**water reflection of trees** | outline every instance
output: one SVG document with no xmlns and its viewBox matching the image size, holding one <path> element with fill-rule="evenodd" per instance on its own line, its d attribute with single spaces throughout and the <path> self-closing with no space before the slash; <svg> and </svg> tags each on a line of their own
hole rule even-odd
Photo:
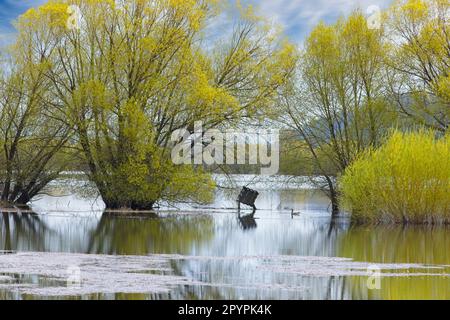
<svg viewBox="0 0 450 320">
<path fill-rule="evenodd" d="M 37 215 L 22 215 L 15 213 L 8 213 L 0 215 L 1 236 L 0 240 L 5 250 L 24 249 L 38 251 L 65 251 L 101 254 L 128 254 L 145 255 L 151 253 L 197 255 L 205 256 L 274 255 L 295 255 L 336 256 L 336 244 L 341 233 L 345 233 L 346 226 L 326 219 L 304 219 L 297 217 L 291 221 L 290 215 L 275 211 L 258 211 L 258 228 L 244 233 L 235 214 L 158 216 L 116 216 L 106 213 L 87 218 L 66 216 L 42 218 L 53 226 L 55 232 L 51 232 Z M 321 299 L 339 299 L 345 297 L 350 291 L 344 278 L 324 278 L 302 277 L 285 274 L 264 274 L 253 265 L 241 264 L 231 261 L 184 261 L 173 261 L 171 267 L 175 273 L 208 283 L 226 283 L 232 286 L 187 286 L 179 288 L 166 295 L 134 295 L 134 297 L 158 299 L 159 298 L 207 298 L 220 299 L 245 297 L 249 298 L 300 299 L 310 298 Z M 309 287 L 307 292 L 259 288 L 250 289 L 246 288 L 258 283 L 273 284 L 284 284 Z M 124 298 L 132 296 L 118 294 L 111 296 L 99 294 L 98 298 Z M 284 202 L 276 200 L 270 203 Z"/>
<path fill-rule="evenodd" d="M 135 255 L 153 253 L 163 253 L 167 254 L 171 253 L 190 254 L 195 246 L 199 245 L 213 237 L 214 226 L 213 217 L 204 215 L 194 216 L 185 216 L 181 215 L 161 218 L 156 215 L 141 217 L 122 217 L 104 213 L 101 217 L 94 231 L 89 234 L 89 243 L 87 253 L 118 254 L 131 254 Z"/>
<path fill-rule="evenodd" d="M 2 250 L 8 251 L 21 249 L 22 246 L 28 247 L 31 242 L 33 250 L 41 251 L 45 251 L 45 241 L 46 235 L 52 234 L 53 232 L 40 218 L 37 214 L 26 212 L 15 212 L 2 211 L 0 217 L 0 242 Z"/>
<path fill-rule="evenodd" d="M 87 253 L 107 254 L 142 255 L 151 254 L 192 254 L 196 249 L 212 239 L 214 234 L 214 222 L 212 217 L 204 215 L 192 216 L 186 216 L 182 215 L 166 217 L 160 217 L 156 214 L 139 217 L 121 216 L 104 213 L 101 217 L 95 229 L 89 235 L 89 241 Z M 177 291 L 166 294 L 95 294 L 95 299 L 161 299 L 182 298 Z M 170 264 L 174 274 L 180 274 L 185 261 L 174 261 Z"/>
<path fill-rule="evenodd" d="M 350 295 L 347 278 L 343 277 L 321 277 L 301 276 L 289 273 L 278 273 L 266 272 L 247 260 L 208 259 L 186 261 L 180 265 L 181 274 L 192 276 L 195 280 L 213 285 L 201 286 L 186 286 L 176 291 L 176 298 L 201 299 L 239 299 L 243 297 L 251 299 L 348 299 Z M 228 216 L 223 218 L 217 231 L 215 239 L 209 244 L 205 252 L 198 252 L 204 256 L 207 251 L 210 255 L 223 257 L 281 255 L 306 256 L 336 256 L 336 243 L 341 233 L 345 233 L 349 225 L 344 221 L 333 221 L 329 219 L 308 219 L 300 220 L 281 219 L 273 220 L 261 213 L 261 219 L 257 228 L 250 237 L 241 231 L 236 220 Z M 276 225 L 278 222 L 287 224 L 294 223 L 293 228 Z M 290 291 L 289 287 L 305 288 L 305 290 L 298 289 Z"/>
<path fill-rule="evenodd" d="M 431 265 L 450 265 L 450 226 L 437 226 L 431 227 L 413 226 L 379 226 L 375 227 L 361 226 L 354 226 L 338 238 L 337 252 L 340 256 L 352 258 L 356 261 L 366 261 L 374 264 L 381 263 L 409 263 Z M 366 283 L 367 279 L 363 277 L 351 277 L 349 286 L 354 298 L 361 299 L 450 299 L 450 278 L 438 276 L 422 276 L 420 277 L 385 277 L 381 279 L 381 290 L 368 290 Z M 429 269 L 433 273 L 450 273 L 450 267 L 443 269 Z"/>
<path fill-rule="evenodd" d="M 450 264 L 450 226 L 437 226 L 431 227 L 410 225 L 412 226 L 380 226 L 376 227 L 358 226 L 353 227 L 339 238 L 339 252 L 356 260 L 363 261 L 393 263 L 413 263 L 436 264 Z"/>
</svg>

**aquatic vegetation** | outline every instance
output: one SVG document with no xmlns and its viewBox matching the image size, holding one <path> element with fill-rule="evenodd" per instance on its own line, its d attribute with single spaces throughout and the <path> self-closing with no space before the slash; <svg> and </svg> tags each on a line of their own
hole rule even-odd
<svg viewBox="0 0 450 320">
<path fill-rule="evenodd" d="M 340 179 L 341 199 L 344 208 L 351 210 L 353 220 L 376 222 L 417 223 L 450 223 L 450 135 L 436 139 L 434 131 L 422 130 L 414 133 L 406 133 L 394 132 L 385 144 L 378 149 L 372 149 L 365 152 L 348 168 Z"/>
<path fill-rule="evenodd" d="M 271 256 L 230 256 L 226 257 L 208 256 L 163 255 L 133 256 L 61 253 L 24 252 L 0 257 L 0 273 L 22 275 L 21 282 L 13 281 L 8 275 L 0 279 L 0 289 L 17 290 L 21 293 L 41 297 L 59 297 L 122 293 L 131 294 L 143 293 L 150 294 L 171 292 L 178 286 L 199 286 L 203 287 L 282 290 L 306 291 L 309 287 L 296 285 L 290 282 L 274 283 L 266 283 L 259 280 L 237 284 L 228 280 L 212 281 L 197 280 L 195 275 L 180 276 L 170 266 L 173 261 L 200 262 L 209 265 L 213 263 L 227 267 L 230 263 L 250 264 L 270 275 L 297 275 L 315 278 L 347 276 L 365 277 L 370 275 L 370 263 L 353 261 L 353 259 L 336 257 L 292 256 L 275 255 Z M 437 265 L 409 264 L 399 263 L 395 264 L 383 263 L 378 265 L 381 278 L 437 276 L 442 277 L 449 277 L 447 266 Z M 42 286 L 30 279 L 37 276 L 46 285 Z"/>
</svg>

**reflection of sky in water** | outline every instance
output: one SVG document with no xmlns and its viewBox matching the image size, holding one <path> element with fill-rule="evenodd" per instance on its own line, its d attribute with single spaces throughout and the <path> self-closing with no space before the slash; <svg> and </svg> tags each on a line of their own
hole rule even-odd
<svg viewBox="0 0 450 320">
<path fill-rule="evenodd" d="M 86 199 L 78 196 L 44 197 L 33 204 L 33 208 L 42 215 L 29 217 L 4 214 L 0 216 L 0 249 L 24 251 L 44 251 L 101 254 L 142 255 L 156 253 L 208 257 L 271 256 L 287 255 L 294 256 L 345 257 L 376 263 L 407 263 L 450 264 L 450 234 L 446 228 L 435 227 L 432 235 L 426 228 L 366 227 L 351 227 L 343 220 L 332 225 L 328 213 L 328 201 L 319 191 L 287 189 L 279 191 L 262 189 L 256 205 L 260 210 L 256 212 L 255 226 L 246 229 L 239 221 L 235 210 L 228 209 L 236 206 L 235 200 L 239 191 L 218 190 L 214 204 L 208 205 L 205 209 L 185 208 L 188 214 L 168 213 L 164 211 L 162 218 L 124 217 L 114 217 L 102 213 L 103 205 L 100 200 Z M 268 272 L 260 268 L 260 259 L 189 259 L 171 262 L 175 273 L 200 281 L 221 286 L 194 286 L 180 287 L 169 295 L 150 296 L 154 298 L 227 298 L 306 299 L 390 298 L 395 296 L 395 292 L 402 292 L 405 297 L 414 297 L 414 291 L 421 297 L 449 298 L 450 290 L 449 277 L 391 278 L 383 280 L 384 286 L 382 291 L 367 291 L 364 277 L 334 276 L 315 277 L 279 272 Z M 290 208 L 301 211 L 302 215 L 291 218 Z M 415 284 L 421 286 L 419 291 L 409 290 Z"/>
</svg>

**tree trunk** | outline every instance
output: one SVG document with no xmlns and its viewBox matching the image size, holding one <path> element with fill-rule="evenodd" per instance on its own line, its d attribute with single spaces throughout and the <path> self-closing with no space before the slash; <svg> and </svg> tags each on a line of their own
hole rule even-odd
<svg viewBox="0 0 450 320">
<path fill-rule="evenodd" d="M 155 202 L 153 201 L 146 202 L 130 201 L 119 201 L 105 197 L 101 196 L 105 204 L 106 208 L 106 209 L 113 210 L 129 210 L 144 211 L 148 211 L 153 210 L 153 209 Z"/>
<path fill-rule="evenodd" d="M 9 220 L 9 213 L 5 212 L 2 212 L 3 220 L 5 231 L 5 242 L 3 250 L 7 251 L 11 251 L 12 249 L 11 240 L 11 236 Z"/>
<path fill-rule="evenodd" d="M 340 211 L 339 208 L 339 197 L 338 193 L 336 189 L 335 183 L 333 183 L 333 181 L 332 177 L 331 177 L 327 175 L 324 176 L 327 182 L 328 186 L 328 196 L 331 202 L 332 210 L 332 218 L 337 217 Z"/>
<path fill-rule="evenodd" d="M 333 218 L 337 216 L 338 216 L 339 212 L 340 212 L 338 199 L 338 195 L 335 189 L 333 188 L 334 189 L 330 190 L 330 197 L 332 209 L 332 216 Z"/>
</svg>

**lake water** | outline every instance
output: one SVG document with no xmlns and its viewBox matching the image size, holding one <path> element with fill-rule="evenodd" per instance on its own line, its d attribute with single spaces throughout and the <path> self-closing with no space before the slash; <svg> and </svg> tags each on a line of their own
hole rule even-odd
<svg viewBox="0 0 450 320">
<path fill-rule="evenodd" d="M 0 299 L 288 299 L 450 299 L 450 231 L 449 227 L 391 226 L 352 226 L 345 217 L 332 222 L 329 213 L 329 203 L 322 193 L 307 187 L 304 183 L 291 183 L 267 187 L 256 181 L 254 185 L 261 193 L 256 204 L 259 209 L 253 219 L 237 214 L 235 200 L 239 190 L 217 189 L 215 202 L 207 206 L 181 206 L 161 209 L 158 214 L 133 216 L 103 213 L 103 205 L 100 200 L 73 194 L 66 195 L 63 187 L 54 187 L 54 196 L 46 196 L 34 202 L 32 206 L 37 215 L 2 212 L 0 216 L 0 250 L 13 251 L 13 254 L 0 254 Z M 291 217 L 291 208 L 302 213 Z M 239 178 L 235 185 L 244 183 Z"/>
</svg>

